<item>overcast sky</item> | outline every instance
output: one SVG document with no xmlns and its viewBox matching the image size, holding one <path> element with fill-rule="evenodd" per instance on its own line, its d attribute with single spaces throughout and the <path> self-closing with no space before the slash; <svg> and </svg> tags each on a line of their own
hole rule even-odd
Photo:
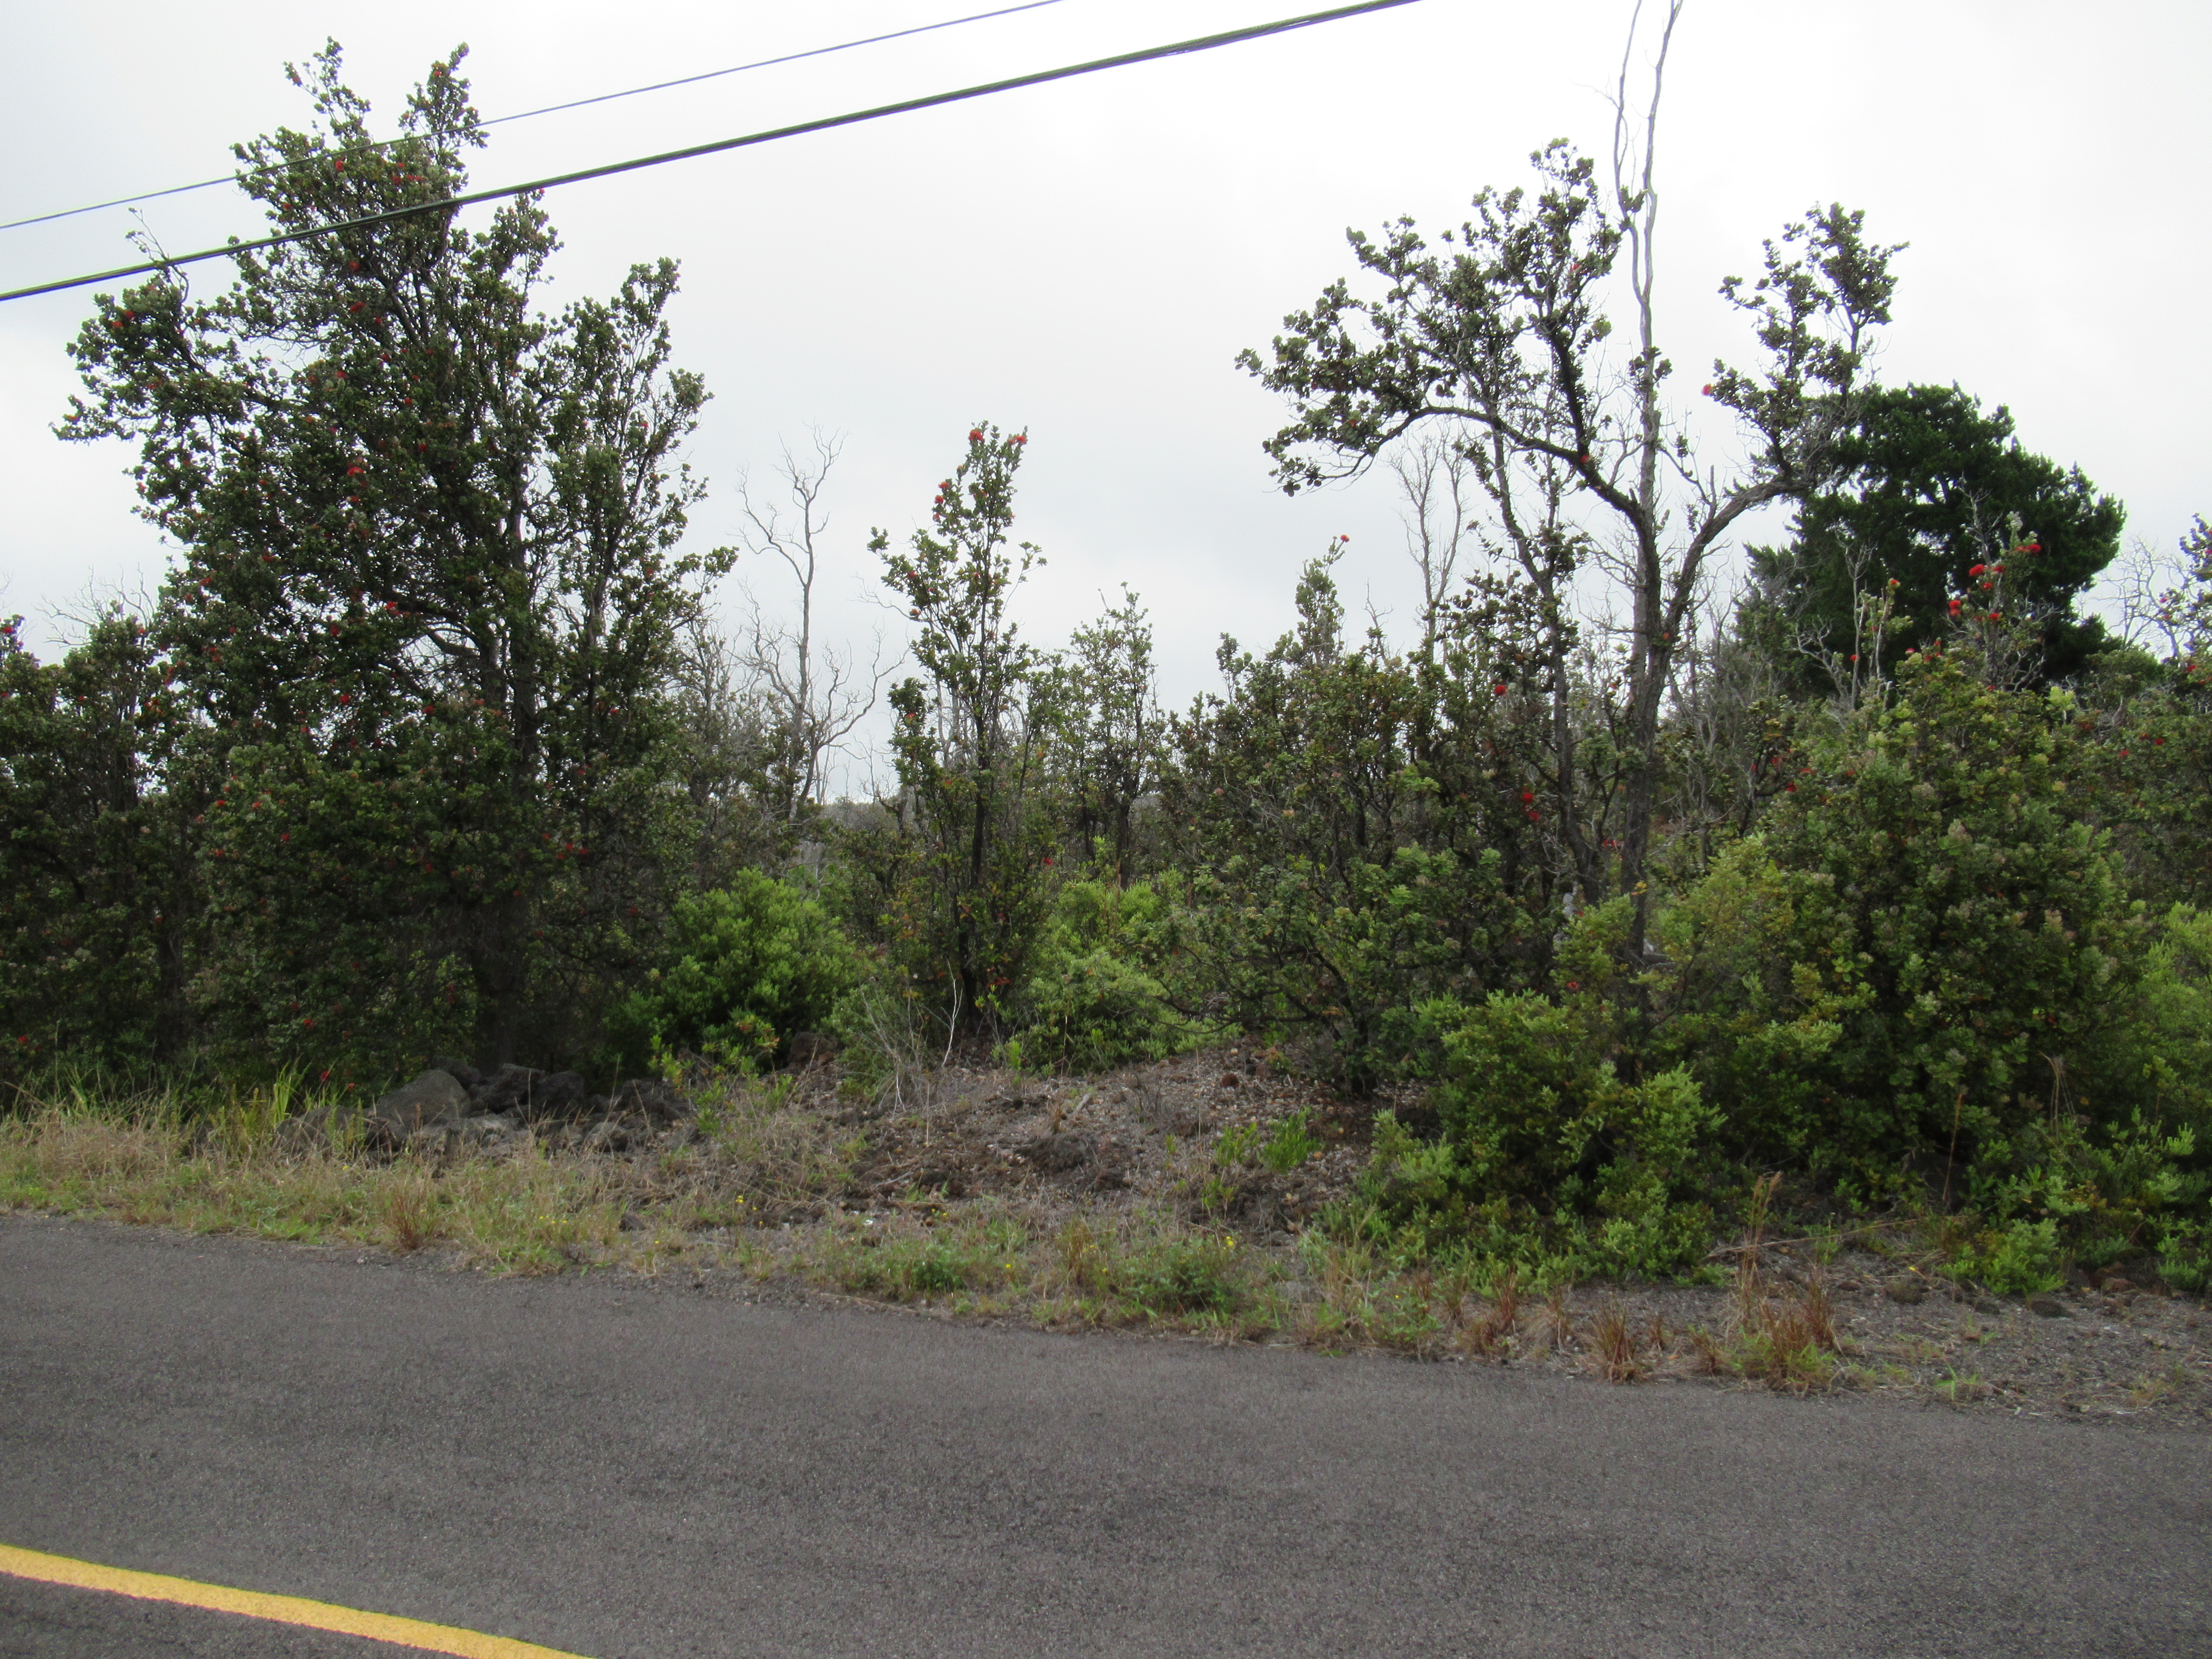
<svg viewBox="0 0 2212 1659">
<path fill-rule="evenodd" d="M 1353 536 L 1346 585 L 1403 620 L 1409 581 L 1388 478 L 1286 501 L 1257 447 L 1282 412 L 1231 360 L 1351 266 L 1343 232 L 1409 213 L 1431 230 L 1456 222 L 1476 188 L 1523 181 L 1528 152 L 1559 135 L 1604 152 L 1626 0 L 1423 1 L 1279 39 L 569 188 L 548 198 L 566 245 L 552 298 L 610 289 L 630 262 L 670 254 L 684 265 L 677 348 L 714 391 L 693 456 L 715 487 L 696 533 L 734 541 L 738 480 L 769 486 L 779 448 L 818 428 L 845 438 L 830 483 L 833 627 L 861 634 L 882 623 L 864 544 L 872 524 L 908 533 L 979 416 L 1031 431 L 1018 526 L 1050 559 L 1018 606 L 1033 635 L 1054 643 L 1124 581 L 1152 606 L 1170 696 L 1207 688 L 1219 633 L 1263 644 L 1285 624 L 1296 568 L 1340 531 Z M 2023 440 L 2125 501 L 2130 537 L 2167 549 L 2212 500 L 2204 398 L 2212 328 L 2200 295 L 2212 243 L 2202 87 L 2212 9 L 2195 3 L 2024 3 L 2022 0 L 1690 0 L 1670 60 L 1660 138 L 1661 334 L 1700 440 L 1725 454 L 1733 434 L 1689 403 L 1715 355 L 1750 356 L 1715 286 L 1757 267 L 1759 243 L 1817 200 L 1863 208 L 1874 238 L 1909 243 L 1881 378 L 1951 382 L 2014 410 Z M 337 36 L 356 86 L 386 114 L 436 53 L 466 40 L 478 105 L 489 116 L 988 9 L 990 0 L 741 0 L 630 7 L 482 0 L 154 4 L 15 9 L 0 66 L 1 220 L 224 173 L 232 141 L 309 116 L 280 67 Z M 494 130 L 477 182 L 519 179 L 1289 15 L 1297 0 L 1066 0 L 1026 14 Z M 61 349 L 92 303 L 82 291 L 0 306 L 0 608 L 45 619 L 89 593 L 152 586 L 167 551 L 132 514 L 123 446 L 62 446 L 48 430 L 76 384 Z M 125 262 L 132 219 L 120 209 L 0 236 L 0 289 Z M 224 189 L 145 205 L 146 222 L 173 252 L 257 233 L 252 204 Z"/>
</svg>

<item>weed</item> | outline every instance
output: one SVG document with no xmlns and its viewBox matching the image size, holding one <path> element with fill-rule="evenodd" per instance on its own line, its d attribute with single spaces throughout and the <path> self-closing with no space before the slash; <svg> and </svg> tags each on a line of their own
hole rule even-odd
<svg viewBox="0 0 2212 1659">
<path fill-rule="evenodd" d="M 1544 1321 L 1543 1340 L 1553 1352 L 1565 1352 L 1571 1348 L 1574 1322 L 1569 1304 L 1572 1282 L 1563 1279 L 1553 1282 L 1546 1291 L 1543 1317 Z"/>
<path fill-rule="evenodd" d="M 1260 1159 L 1267 1167 L 1279 1174 L 1286 1174 L 1302 1164 L 1320 1150 L 1320 1141 L 1310 1132 L 1308 1114 L 1303 1109 L 1281 1121 L 1275 1133 L 1259 1151 Z"/>
<path fill-rule="evenodd" d="M 407 1171 L 413 1178 L 390 1183 L 384 1194 L 381 1216 L 392 1248 L 402 1254 L 411 1254 L 441 1237 L 437 1198 L 425 1171 Z"/>
<path fill-rule="evenodd" d="M 1600 1372 L 1607 1380 L 1620 1383 L 1635 1381 L 1644 1373 L 1638 1352 L 1640 1344 L 1621 1303 L 1616 1297 L 1607 1297 L 1591 1321 L 1591 1333 Z"/>
<path fill-rule="evenodd" d="M 1924 1365 L 1932 1364 L 1942 1357 L 1943 1351 L 1940 1345 L 1923 1336 L 1910 1332 L 1900 1335 L 1897 1340 L 1897 1351 L 1910 1364 Z"/>
<path fill-rule="evenodd" d="M 1116 1290 L 1138 1309 L 1148 1316 L 1232 1312 L 1243 1300 L 1243 1286 L 1232 1267 L 1236 1247 L 1233 1238 L 1200 1237 L 1158 1239 L 1119 1263 Z"/>
<path fill-rule="evenodd" d="M 1490 1284 L 1490 1307 L 1478 1318 L 1462 1326 L 1458 1338 L 1462 1350 L 1475 1357 L 1485 1358 L 1510 1348 L 1517 1334 L 1519 1304 L 1517 1286 L 1518 1269 L 1510 1262 L 1495 1271 Z"/>
<path fill-rule="evenodd" d="M 1217 1169 L 1229 1170 L 1250 1164 L 1260 1155 L 1262 1131 L 1257 1124 L 1235 1125 L 1223 1131 L 1217 1139 L 1212 1152 L 1212 1162 Z"/>
<path fill-rule="evenodd" d="M 2186 1368 L 2177 1361 L 2163 1373 L 2147 1373 L 2127 1391 L 2126 1398 L 2130 1405 L 2140 1409 L 2152 1407 L 2172 1396 L 2184 1388 L 2190 1380 Z"/>
<path fill-rule="evenodd" d="M 1723 1342 L 1703 1327 L 1692 1327 L 1686 1334 L 1693 1351 L 1695 1369 L 1706 1376 L 1723 1376 L 1732 1374 L 1735 1370 L 1734 1363 Z"/>
<path fill-rule="evenodd" d="M 1994 1392 L 1993 1389 L 1973 1373 L 1961 1373 L 1953 1369 L 1947 1371 L 1946 1376 L 1932 1385 L 1931 1392 L 1938 1398 L 1955 1406 L 1987 1398 Z"/>
<path fill-rule="evenodd" d="M 1803 1393 L 1832 1387 L 1837 1371 L 1833 1358 L 1840 1346 L 1832 1304 L 1825 1285 L 1817 1274 L 1810 1283 L 1775 1294 L 1760 1280 L 1751 1256 L 1740 1267 L 1733 1299 L 1734 1340 L 1724 1354 L 1725 1365 L 1744 1377 L 1780 1390 Z M 1708 1369 L 1714 1369 L 1717 1344 L 1698 1333 L 1692 1337 Z"/>
</svg>

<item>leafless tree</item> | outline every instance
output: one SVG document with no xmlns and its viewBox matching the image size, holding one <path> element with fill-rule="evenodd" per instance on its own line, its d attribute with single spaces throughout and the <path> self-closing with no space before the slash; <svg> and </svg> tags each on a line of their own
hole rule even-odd
<svg viewBox="0 0 2212 1659">
<path fill-rule="evenodd" d="M 1425 658 L 1433 653 L 1442 614 L 1449 600 L 1465 542 L 1476 530 L 1468 515 L 1482 505 L 1470 461 L 1457 446 L 1431 428 L 1393 454 L 1389 464 L 1399 483 L 1408 550 L 1421 578 L 1422 592 L 1420 651 Z"/>
<path fill-rule="evenodd" d="M 1295 419 L 1266 444 L 1287 490 L 1358 472 L 1425 422 L 1451 431 L 1489 504 L 1483 519 L 1499 550 L 1528 574 L 1528 606 L 1553 634 L 1551 696 L 1562 705 L 1584 690 L 1558 675 L 1577 568 L 1591 562 L 1614 579 L 1626 653 L 1619 672 L 1623 793 L 1619 836 L 1598 838 L 1565 824 L 1587 898 L 1625 891 L 1637 899 L 1632 948 L 1641 947 L 1650 857 L 1662 778 L 1662 726 L 1674 668 L 1711 560 L 1747 514 L 1823 484 L 1838 436 L 1851 421 L 1869 331 L 1887 319 L 1890 250 L 1865 241 L 1858 214 L 1818 206 L 1767 246 L 1759 278 L 1725 281 L 1721 290 L 1750 322 L 1764 360 L 1747 372 L 1717 364 L 1706 395 L 1737 416 L 1749 455 L 1733 469 L 1702 465 L 1668 404 L 1671 363 L 1660 348 L 1656 316 L 1656 140 L 1666 56 L 1682 0 L 1669 0 L 1640 112 L 1630 96 L 1638 40 L 1633 22 L 1620 71 L 1609 178 L 1562 143 L 1537 155 L 1538 191 L 1483 191 L 1468 221 L 1433 247 L 1404 219 L 1377 240 L 1354 234 L 1354 254 L 1385 291 L 1367 300 L 1339 281 L 1275 339 L 1271 363 L 1248 351 L 1244 365 L 1293 401 Z M 1624 362 L 1598 301 L 1613 276 L 1626 276 L 1630 351 Z M 1559 817 L 1576 811 L 1571 756 L 1558 756 Z M 1574 741 L 1562 708 L 1559 741 Z"/>
<path fill-rule="evenodd" d="M 763 501 L 742 482 L 738 492 L 746 551 L 755 559 L 781 561 L 796 588 L 796 607 L 765 605 L 750 581 L 738 581 L 744 609 L 733 659 L 756 678 L 774 713 L 775 752 L 767 781 L 785 818 L 793 822 L 827 796 L 829 758 L 872 714 L 898 658 L 886 663 L 880 633 L 864 667 L 854 651 L 823 645 L 817 635 L 817 605 L 827 520 L 819 508 L 825 480 L 842 453 L 842 440 L 817 432 L 811 457 L 801 460 L 787 449 L 777 470 L 796 517 L 787 520 L 777 504 Z"/>
</svg>

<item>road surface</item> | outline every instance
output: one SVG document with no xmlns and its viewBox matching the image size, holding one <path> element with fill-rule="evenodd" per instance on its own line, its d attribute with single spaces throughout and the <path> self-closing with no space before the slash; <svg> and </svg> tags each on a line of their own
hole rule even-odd
<svg viewBox="0 0 2212 1659">
<path fill-rule="evenodd" d="M 1621 1388 L 1504 1370 L 953 1324 L 866 1309 L 763 1304 L 609 1276 L 515 1281 L 282 1247 L 29 1218 L 0 1220 L 0 1545 L 490 1632 L 599 1659 L 819 1655 L 1955 1656 L 2212 1655 L 2212 1433 L 1995 1418 L 1838 1398 L 1801 1401 L 1678 1384 Z M 381 1643 L 0 1576 L 0 1654 L 130 1658 L 398 1654 Z"/>
</svg>

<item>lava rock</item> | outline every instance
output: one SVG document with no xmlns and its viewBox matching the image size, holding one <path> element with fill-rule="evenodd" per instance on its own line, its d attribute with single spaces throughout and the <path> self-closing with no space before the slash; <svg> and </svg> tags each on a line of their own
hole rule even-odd
<svg viewBox="0 0 2212 1659">
<path fill-rule="evenodd" d="M 1900 1278 L 1891 1280 L 1885 1288 L 1891 1301 L 1907 1305 L 1917 1304 L 1924 1299 L 1926 1293 L 1925 1283 L 1916 1278 Z"/>
<path fill-rule="evenodd" d="M 2029 1311 L 2041 1317 L 2051 1318 L 2069 1317 L 2072 1310 L 2057 1297 L 2047 1294 L 2038 1294 L 2028 1297 L 2026 1304 Z"/>
<path fill-rule="evenodd" d="M 518 1065 L 505 1065 L 471 1097 L 477 1114 L 505 1116 L 524 1123 L 571 1121 L 585 1117 L 590 1110 L 590 1095 L 583 1077 L 574 1072 L 548 1073 Z"/>
<path fill-rule="evenodd" d="M 1050 1173 L 1061 1173 L 1080 1168 L 1091 1163 L 1097 1154 L 1096 1142 L 1091 1135 L 1071 1131 L 1042 1136 L 1024 1149 L 1025 1155 L 1035 1167 Z"/>
<path fill-rule="evenodd" d="M 531 1099 L 536 1081 L 543 1073 L 526 1066 L 507 1063 L 483 1081 L 480 1088 L 471 1092 L 472 1103 L 478 1113 L 505 1115 L 525 1108 Z"/>
<path fill-rule="evenodd" d="M 639 1116 L 657 1127 L 692 1120 L 696 1115 L 696 1104 L 671 1085 L 657 1079 L 640 1079 L 623 1083 L 606 1103 L 605 1112 L 611 1118 Z"/>
<path fill-rule="evenodd" d="M 821 1032 L 803 1031 L 793 1034 L 786 1043 L 785 1068 L 793 1072 L 806 1072 L 833 1060 L 838 1051 L 838 1045 L 833 1038 Z"/>
<path fill-rule="evenodd" d="M 386 1123 L 396 1136 L 404 1140 L 426 1126 L 467 1116 L 471 1101 L 461 1083 L 445 1069 L 426 1070 L 405 1085 L 378 1099 L 371 1109 L 372 1115 Z"/>
<path fill-rule="evenodd" d="M 483 1087 L 486 1079 L 477 1068 L 465 1061 L 450 1058 L 434 1058 L 429 1063 L 433 1068 L 447 1072 L 473 1096 Z"/>
</svg>

